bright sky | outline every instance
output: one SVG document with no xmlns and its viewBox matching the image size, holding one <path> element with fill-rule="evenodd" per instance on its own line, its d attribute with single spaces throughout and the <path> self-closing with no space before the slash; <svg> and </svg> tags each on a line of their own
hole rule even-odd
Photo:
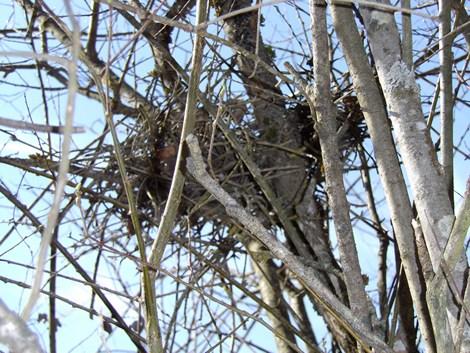
<svg viewBox="0 0 470 353">
<path fill-rule="evenodd" d="M 127 350 L 132 350 L 133 346 L 123 334 L 119 333 L 108 335 L 101 328 L 98 320 L 91 321 L 87 314 L 59 301 L 57 303 L 61 325 L 58 343 L 58 352 L 93 352 L 99 346 L 104 351 L 111 350 L 123 352 Z M 10 260 L 33 266 L 37 247 L 37 236 L 29 226 L 19 226 L 2 245 L 1 240 L 12 226 L 11 220 L 18 220 L 21 214 L 18 210 L 12 211 L 11 204 L 0 195 L 0 276 L 31 284 L 32 271 L 6 261 Z M 266 19 L 266 24 L 263 29 L 265 37 L 273 46 L 287 47 L 300 54 L 309 52 L 310 34 L 300 32 L 301 25 L 295 12 L 290 10 L 281 14 L 289 20 L 289 27 L 274 7 L 263 8 L 263 15 Z M 29 114 L 35 122 L 44 124 L 42 102 L 39 91 L 25 90 L 22 86 L 14 87 L 4 84 L 7 78 L 3 76 L 0 80 L 2 87 L 0 116 L 16 120 L 30 121 Z M 75 118 L 75 125 L 87 127 L 87 133 L 74 136 L 74 148 L 79 148 L 89 143 L 100 134 L 104 124 L 102 109 L 97 103 L 92 103 L 89 99 L 78 97 Z M 37 148 L 39 139 L 44 146 L 47 141 L 47 134 L 35 135 L 29 132 L 13 131 L 6 129 L 14 134 L 17 139 L 26 143 L 19 143 L 12 140 L 12 136 L 0 130 L 0 156 L 24 157 L 40 152 Z M 33 175 L 19 173 L 16 169 L 2 165 L 1 174 L 1 182 L 11 188 L 21 182 L 22 190 L 9 189 L 21 195 L 20 199 L 25 203 L 32 202 L 39 193 L 44 184 Z M 58 293 L 69 300 L 89 308 L 90 289 L 81 283 L 60 278 Z M 0 280 L 0 291 L 2 299 L 14 310 L 20 312 L 27 298 L 29 292 L 9 283 L 5 283 Z M 361 239 L 358 243 L 360 254 L 361 264 L 366 272 L 375 273 L 376 263 L 375 255 L 377 243 L 373 238 L 361 235 Z M 4 23 L 4 28 L 14 28 L 24 24 L 24 14 L 17 6 L 12 17 L 12 1 L 0 0 L 0 23 Z M 460 203 L 468 175 L 468 163 L 462 155 L 457 152 L 455 160 L 456 171 L 455 176 L 456 204 Z M 36 322 L 37 314 L 47 312 L 47 297 L 43 296 L 30 321 L 32 327 L 42 339 L 43 346 L 47 348 L 47 324 Z M 60 99 L 51 100 L 50 109 L 51 123 L 58 124 L 63 122 L 66 92 L 59 91 L 50 95 L 61 95 Z M 467 133 L 469 108 L 462 106 L 455 111 L 456 125 L 455 143 L 459 143 L 462 135 Z M 134 290 L 132 295 L 138 295 L 138 274 L 133 263 L 122 264 L 123 272 Z M 109 298 L 130 322 L 137 319 L 133 313 L 126 315 L 129 300 L 110 293 Z M 22 70 L 21 76 L 14 73 L 17 85 L 37 84 L 37 76 L 35 70 L 28 72 Z M 98 283 L 105 287 L 114 288 L 117 284 L 109 275 L 109 263 L 101 267 Z M 17 43 L 0 41 L 0 51 L 31 50 Z M 79 237 L 76 226 L 70 224 L 61 228 L 61 237 Z M 80 263 L 86 268 L 93 268 L 95 259 L 92 255 L 80 258 Z M 254 333 L 262 336 L 264 342 L 271 341 L 266 346 L 272 346 L 272 336 L 264 329 L 260 329 Z M 60 273 L 77 278 L 76 272 L 64 261 L 60 261 L 65 268 Z M 432 95 L 432 85 L 420 82 L 422 91 Z M 94 308 L 105 315 L 109 315 L 107 309 L 98 301 Z M 429 20 L 413 17 L 416 25 L 427 26 Z M 0 62 L 18 62 L 19 58 L 12 56 L 4 56 Z M 54 136 L 52 140 L 53 146 L 57 149 L 61 141 L 60 137 Z M 299 57 L 293 55 L 278 59 L 297 62 Z M 47 215 L 49 205 L 41 204 L 38 209 L 42 209 L 42 214 Z M 57 83 L 48 79 L 45 74 L 47 84 L 59 87 Z M 86 20 L 79 18 L 82 29 L 87 26 Z M 172 305 L 172 299 L 166 298 L 165 305 Z M 434 127 L 439 128 L 439 121 L 436 117 Z M 462 146 L 468 153 L 468 142 Z M 79 212 L 71 212 L 75 217 L 79 218 Z M 379 211 L 386 214 L 383 204 Z M 303 8 L 307 8 L 305 1 L 297 1 L 303 4 Z M 189 55 L 181 50 L 180 55 Z M 308 23 L 308 19 L 302 14 L 304 20 Z M 414 43 L 417 47 L 423 43 Z M 375 256 L 366 256 L 372 252 Z M 244 349 L 241 353 L 250 352 Z M 295 32 L 295 40 L 291 39 Z M 27 185 L 35 186 L 27 189 Z"/>
</svg>

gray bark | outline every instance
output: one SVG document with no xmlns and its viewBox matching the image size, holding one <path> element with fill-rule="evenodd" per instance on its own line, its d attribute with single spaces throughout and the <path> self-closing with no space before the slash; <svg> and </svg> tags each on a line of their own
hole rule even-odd
<svg viewBox="0 0 470 353">
<path fill-rule="evenodd" d="M 427 351 L 434 352 L 433 335 L 427 307 L 423 300 L 424 291 L 418 275 L 419 268 L 412 224 L 413 215 L 397 155 L 382 97 L 362 44 L 362 40 L 356 27 L 352 12 L 349 8 L 341 6 L 332 6 L 332 17 L 334 26 L 342 47 L 351 75 L 354 87 L 366 121 L 372 141 L 380 178 L 384 189 L 386 199 L 391 215 L 391 220 L 394 227 L 397 242 L 409 287 L 418 315 L 418 319 Z"/>
<path fill-rule="evenodd" d="M 447 186 L 435 154 L 434 149 L 421 108 L 419 89 L 416 83 L 413 73 L 402 60 L 400 53 L 400 45 L 398 32 L 393 15 L 385 12 L 366 7 L 361 7 L 361 13 L 364 19 L 367 33 L 376 65 L 378 76 L 383 90 L 392 124 L 396 133 L 398 145 L 403 158 L 403 162 L 415 197 L 416 207 L 434 272 L 440 271 L 441 255 L 450 234 L 454 218 Z M 452 334 L 456 329 L 458 310 L 453 300 L 449 289 L 445 289 L 445 295 L 429 303 L 438 352 L 445 352 L 448 348 L 453 346 Z M 464 276 L 463 270 L 466 266 L 466 261 L 462 258 L 453 274 L 454 279 L 461 289 Z M 464 332 L 469 332 L 467 327 Z M 464 350 L 466 345 L 464 340 Z"/>
<path fill-rule="evenodd" d="M 310 107 L 316 114 L 315 127 L 320 139 L 327 191 L 332 211 L 335 228 L 338 240 L 341 262 L 348 294 L 349 304 L 353 312 L 367 327 L 371 327 L 371 314 L 363 281 L 349 214 L 349 204 L 347 200 L 343 180 L 343 166 L 340 157 L 336 131 L 336 112 L 330 96 L 330 83 L 329 50 L 326 20 L 326 3 L 321 0 L 310 0 L 310 14 L 312 21 L 314 77 L 316 81 L 313 90 L 313 97 L 314 107 Z"/>
<path fill-rule="evenodd" d="M 440 77 L 441 135 L 441 162 L 449 196 L 452 206 L 453 204 L 453 150 L 453 105 L 452 82 L 452 45 L 453 37 L 446 36 L 451 30 L 451 2 L 447 0 L 439 0 L 440 15 L 439 34 L 441 39 L 439 43 Z"/>
<path fill-rule="evenodd" d="M 259 280 L 260 278 L 259 287 L 260 293 L 263 300 L 272 310 L 267 313 L 274 333 L 277 350 L 280 353 L 288 353 L 301 351 L 296 346 L 295 334 L 287 327 L 283 324 L 281 318 L 289 322 L 289 317 L 286 304 L 283 298 L 281 287 L 279 281 L 279 277 L 276 272 L 276 267 L 270 258 L 266 259 L 261 256 L 257 260 L 257 255 L 267 251 L 259 241 L 251 238 L 247 243 L 247 248 L 250 252 L 252 256 L 252 263 Z"/>
<path fill-rule="evenodd" d="M 242 224 L 247 231 L 266 246 L 274 257 L 282 261 L 287 267 L 316 299 L 321 306 L 337 319 L 340 324 L 366 349 L 372 348 L 379 352 L 390 353 L 394 351 L 377 336 L 371 332 L 370 327 L 365 325 L 352 311 L 339 301 L 323 283 L 312 269 L 305 262 L 301 257 L 295 255 L 276 239 L 270 233 L 257 218 L 251 215 L 212 178 L 207 172 L 196 136 L 190 135 L 186 140 L 191 156 L 187 158 L 187 170 L 214 198 L 224 206 L 227 214 Z"/>
</svg>

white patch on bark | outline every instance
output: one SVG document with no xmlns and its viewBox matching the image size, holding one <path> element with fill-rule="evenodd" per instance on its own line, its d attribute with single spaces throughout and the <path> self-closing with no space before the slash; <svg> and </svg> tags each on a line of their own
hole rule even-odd
<svg viewBox="0 0 470 353">
<path fill-rule="evenodd" d="M 419 93 L 419 89 L 415 81 L 413 72 L 407 68 L 407 64 L 400 60 L 394 63 L 389 70 L 384 73 L 385 77 L 384 77 L 387 84 L 385 86 L 385 90 L 390 92 L 396 90 L 410 90 Z"/>
<path fill-rule="evenodd" d="M 399 339 L 395 341 L 393 348 L 395 352 L 406 352 L 406 348 L 401 339 Z"/>
<path fill-rule="evenodd" d="M 437 225 L 439 233 L 446 236 L 446 237 L 450 234 L 454 220 L 454 216 L 452 215 L 446 215 L 439 220 Z"/>
<path fill-rule="evenodd" d="M 371 11 L 370 14 L 370 20 L 376 22 L 378 26 L 384 25 L 388 25 L 390 22 L 390 14 L 384 11 Z"/>
<path fill-rule="evenodd" d="M 41 353 L 43 352 L 41 348 L 36 335 L 29 329 L 27 325 L 15 312 L 10 310 L 0 299 L 0 344 L 8 347 L 10 352 L 35 353 Z"/>
<path fill-rule="evenodd" d="M 417 122 L 416 124 L 416 128 L 419 130 L 426 130 L 427 128 L 426 124 L 423 122 Z"/>
</svg>

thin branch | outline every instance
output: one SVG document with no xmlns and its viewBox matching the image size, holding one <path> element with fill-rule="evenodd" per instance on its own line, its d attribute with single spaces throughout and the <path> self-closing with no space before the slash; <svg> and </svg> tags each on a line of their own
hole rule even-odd
<svg viewBox="0 0 470 353">
<path fill-rule="evenodd" d="M 456 219 L 453 225 L 451 234 L 444 250 L 444 254 L 442 260 L 446 263 L 451 273 L 454 270 L 455 266 L 465 250 L 464 244 L 470 225 L 470 177 L 467 181 L 467 188 L 464 197 L 464 199 L 456 216 Z"/>
<path fill-rule="evenodd" d="M 243 208 L 209 175 L 206 169 L 199 146 L 197 138 L 191 134 L 186 138 L 186 142 L 191 154 L 186 160 L 186 166 L 189 173 L 225 207 L 227 214 L 240 223 L 254 236 L 258 239 L 267 247 L 274 257 L 282 261 L 315 297 L 319 304 L 332 314 L 351 335 L 361 342 L 365 351 L 370 352 L 372 348 L 379 352 L 390 353 L 394 352 L 385 343 L 372 333 L 368 327 L 361 323 L 355 315 L 336 298 L 317 277 L 315 273 L 303 262 L 301 257 L 293 255 L 286 247 L 273 237 L 267 229 L 262 225 L 258 219 L 250 214 Z"/>
<path fill-rule="evenodd" d="M 66 126 L 49 125 L 39 124 L 21 121 L 0 117 L 0 125 L 10 128 L 17 129 L 26 130 L 36 132 L 40 132 L 60 134 L 65 134 Z M 86 132 L 86 128 L 79 126 L 77 127 L 71 127 L 71 133 L 82 133 Z"/>
<path fill-rule="evenodd" d="M 117 321 L 119 325 L 129 337 L 139 351 L 140 352 L 144 352 L 146 351 L 142 345 L 140 337 L 132 330 L 128 326 L 120 314 L 108 299 L 101 288 L 94 283 L 92 278 L 88 274 L 80 265 L 72 254 L 56 239 L 52 237 L 52 240 L 57 248 L 62 254 L 82 277 L 87 285 L 93 288 L 93 289 L 110 312 L 112 317 Z M 11 192 L 0 185 L 0 193 L 3 195 L 29 219 L 37 230 L 37 231 L 42 232 L 45 227 L 31 212 L 28 208 L 17 199 Z"/>
<path fill-rule="evenodd" d="M 47 254 L 56 224 L 60 206 L 63 196 L 65 187 L 67 183 L 67 177 L 69 166 L 69 155 L 73 123 L 73 120 L 78 83 L 77 74 L 77 68 L 78 56 L 80 48 L 80 28 L 76 19 L 69 1 L 65 1 L 66 10 L 72 24 L 73 30 L 71 53 L 72 59 L 68 65 L 69 74 L 68 93 L 65 118 L 64 138 L 62 144 L 62 154 L 56 186 L 56 191 L 54 197 L 52 206 L 48 216 L 46 227 L 42 236 L 37 262 L 36 271 L 30 295 L 21 315 L 24 320 L 28 319 L 39 297 L 41 288 L 44 268 L 47 258 Z"/>
<path fill-rule="evenodd" d="M 350 4 L 359 4 L 372 7 L 381 10 L 388 12 L 400 12 L 404 14 L 413 15 L 438 21 L 440 17 L 429 15 L 429 14 L 411 9 L 408 7 L 400 7 L 364 0 L 331 0 L 331 4 L 339 4 L 343 3 Z M 211 20 L 203 23 L 196 27 L 196 29 L 206 28 L 210 25 L 216 23 L 222 22 L 230 18 L 243 14 L 250 12 L 257 11 L 261 8 L 278 4 L 290 1 L 288 0 L 273 0 L 271 1 L 263 2 L 259 2 L 254 5 L 235 10 Z"/>
<path fill-rule="evenodd" d="M 192 68 L 189 82 L 188 93 L 185 108 L 183 125 L 181 133 L 181 137 L 171 186 L 165 207 L 156 237 L 152 245 L 151 253 L 148 262 L 155 268 L 159 268 L 161 263 L 163 254 L 170 235 L 181 199 L 185 179 L 184 175 L 180 169 L 185 157 L 185 151 L 183 148 L 184 139 L 189 135 L 195 126 L 197 106 L 197 96 L 202 68 L 202 60 L 204 45 L 204 37 L 197 33 L 193 49 L 192 64 Z M 207 0 L 197 0 L 197 7 L 196 23 L 199 24 L 206 20 L 207 12 Z M 158 336 L 160 351 L 163 351 L 160 335 Z M 155 277 L 153 275 L 152 284 Z"/>
<path fill-rule="evenodd" d="M 202 57 L 204 45 L 204 37 L 197 33 L 195 43 L 193 48 L 192 67 L 191 74 L 189 78 L 188 93 L 185 107 L 184 120 L 174 173 L 171 186 L 160 225 L 149 257 L 149 261 L 155 268 L 159 268 L 161 262 L 165 247 L 168 241 L 169 237 L 180 201 L 183 189 L 185 177 L 181 170 L 181 167 L 185 157 L 185 152 L 183 147 L 185 138 L 190 134 L 194 127 L 196 120 L 197 101 L 199 82 L 202 69 Z M 199 0 L 197 4 L 197 24 L 202 23 L 205 19 L 207 15 L 207 0 Z"/>
<path fill-rule="evenodd" d="M 413 53 L 412 30 L 412 23 L 410 14 L 402 11 L 402 51 L 405 63 L 407 64 L 409 68 L 412 68 L 413 62 Z M 406 9 L 410 9 L 410 0 L 401 0 L 401 4 L 402 8 Z"/>
<path fill-rule="evenodd" d="M 440 83 L 441 133 L 441 162 L 449 196 L 452 206 L 454 193 L 453 186 L 454 185 L 453 178 L 454 173 L 453 168 L 453 102 L 452 75 L 452 45 L 453 37 L 446 36 L 451 30 L 451 5 L 449 0 L 439 0 L 440 13 L 439 36 L 443 39 L 439 41 L 440 76 Z"/>
<path fill-rule="evenodd" d="M 90 22 L 86 47 L 86 51 L 88 55 L 92 61 L 96 61 L 98 58 L 96 47 L 97 32 L 99 23 L 99 16 L 100 2 L 93 0 L 92 9 L 92 13 L 90 18 Z"/>
<path fill-rule="evenodd" d="M 108 47 L 108 59 L 105 66 L 104 81 L 108 83 L 106 92 L 102 84 L 102 77 L 92 73 L 96 86 L 101 96 L 101 100 L 104 106 L 105 116 L 109 125 L 115 151 L 116 159 L 124 190 L 129 206 L 129 213 L 136 237 L 140 258 L 142 262 L 142 290 L 145 307 L 145 311 L 147 342 L 151 353 L 159 353 L 163 351 L 161 340 L 161 334 L 158 325 L 158 318 L 157 314 L 153 281 L 151 281 L 150 270 L 146 260 L 145 241 L 144 241 L 135 199 L 133 192 L 132 186 L 128 177 L 120 144 L 113 118 L 109 93 L 109 89 L 113 87 L 113 80 L 112 73 L 110 69 L 110 56 L 112 51 Z M 109 34 L 110 38 L 109 43 L 111 45 L 111 38 L 112 32 L 110 29 Z M 112 21 L 112 15 L 108 19 Z M 109 27 L 112 28 L 112 22 Z"/>
</svg>

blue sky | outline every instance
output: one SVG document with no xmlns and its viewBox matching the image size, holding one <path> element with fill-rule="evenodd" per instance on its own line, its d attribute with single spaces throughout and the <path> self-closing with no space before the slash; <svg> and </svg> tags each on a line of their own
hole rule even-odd
<svg viewBox="0 0 470 353">
<path fill-rule="evenodd" d="M 59 352 L 90 352 L 98 349 L 120 351 L 132 350 L 133 346 L 127 337 L 118 331 L 109 336 L 102 330 L 99 320 L 91 321 L 84 312 L 58 300 L 59 319 L 62 325 L 58 336 Z M 305 14 L 295 12 L 292 8 L 281 5 L 278 12 L 273 6 L 262 9 L 267 24 L 262 28 L 265 41 L 274 47 L 278 46 L 290 49 L 293 53 L 278 58 L 280 62 L 285 61 L 306 66 L 298 59 L 310 50 L 310 34 L 303 31 L 299 19 L 309 23 Z M 44 123 L 44 109 L 39 91 L 33 91 L 20 85 L 38 84 L 36 71 L 32 70 L 10 77 L 0 77 L 0 83 L 3 89 L 0 98 L 1 110 L 0 115 L 14 119 Z M 33 266 L 38 242 L 37 233 L 28 225 L 17 226 L 7 241 L 0 245 L 0 275 L 30 284 L 33 272 L 24 267 L 6 262 L 12 260 Z M 79 149 L 94 140 L 101 132 L 104 126 L 103 108 L 92 100 L 78 96 L 75 117 L 75 125 L 86 126 L 87 133 L 74 136 L 73 148 Z M 17 139 L 28 144 L 12 141 L 12 136 L 0 131 L 0 156 L 24 157 L 40 152 L 39 145 L 47 149 L 48 139 L 46 134 L 34 134 L 22 131 L 13 132 Z M 16 169 L 2 165 L 0 180 L 11 188 L 21 183 L 21 189 L 13 190 L 25 204 L 32 203 L 46 183 L 32 174 L 22 174 Z M 131 290 L 130 296 L 138 296 L 139 273 L 132 261 L 106 263 L 101 267 L 98 283 L 105 287 L 123 290 L 112 274 L 116 271 L 111 267 L 119 266 L 124 279 Z M 370 291 L 374 291 L 377 241 L 358 222 L 356 233 L 362 268 L 371 275 Z M 81 282 L 62 278 L 58 282 L 58 294 L 86 307 L 90 305 L 90 289 Z M 27 298 L 28 292 L 12 284 L 0 282 L 1 298 L 13 309 L 20 312 Z M 51 123 L 62 124 L 65 110 L 66 90 L 48 92 Z M 460 203 L 468 175 L 468 161 L 457 152 L 455 159 L 456 171 L 455 175 L 456 205 Z M 24 15 L 19 7 L 15 7 L 14 16 L 10 16 L 12 6 L 10 1 L 0 1 L 0 19 L 6 29 L 24 25 Z M 76 207 L 67 218 L 67 222 L 61 228 L 61 237 L 71 242 L 83 236 L 80 229 L 81 219 L 80 211 Z M 20 217 L 20 211 L 12 209 L 10 204 L 0 196 L 0 240 L 13 225 L 11 221 Z M 130 323 L 138 318 L 134 312 L 137 302 L 114 294 L 109 294 L 110 299 Z M 47 301 L 44 295 L 30 321 L 32 329 L 36 331 L 46 348 L 47 324 L 36 322 L 37 313 L 47 312 Z M 455 142 L 458 143 L 468 127 L 468 107 L 461 106 L 456 109 Z M 273 346 L 272 335 L 262 326 L 247 338 L 261 342 L 270 350 Z M 181 34 L 176 42 L 185 48 L 177 51 L 177 58 L 183 62 L 189 57 L 191 41 L 187 35 Z M 21 45 L 22 40 L 10 41 L 1 40 L 0 47 L 1 51 L 32 50 L 29 46 Z M 61 274 L 78 278 L 75 272 L 65 260 L 61 260 L 59 266 Z M 161 310 L 170 312 L 175 299 L 171 296 L 165 296 L 160 300 Z M 79 260 L 85 268 L 92 268 L 95 260 L 94 254 L 85 254 Z M 35 207 L 35 213 L 46 217 L 50 205 L 42 202 Z M 146 61 L 137 67 L 144 74 L 152 70 L 152 62 Z M 432 95 L 433 85 L 420 80 L 422 92 Z M 431 26 L 426 18 L 413 17 L 415 26 Z M 166 286 L 162 292 L 177 287 L 173 280 L 167 278 L 160 286 Z M 58 151 L 61 141 L 61 136 L 52 136 L 52 148 Z M 13 56 L 1 58 L 1 63 L 25 61 Z M 98 300 L 95 309 L 105 315 L 110 315 L 107 310 Z M 387 219 L 386 208 L 383 202 L 378 211 Z M 47 84 L 58 88 L 58 83 L 44 76 Z M 361 201 L 360 195 L 350 197 L 353 204 Z M 418 48 L 426 45 L 418 38 L 414 45 Z M 87 20 L 79 18 L 81 28 L 87 27 Z M 123 43 L 118 42 L 113 44 L 115 53 Z M 379 187 L 376 173 L 372 172 L 375 186 Z M 5 84 L 6 79 L 20 86 L 14 87 Z M 439 130 L 439 119 L 436 117 L 433 127 Z M 129 30 L 129 27 L 119 26 L 119 31 Z M 280 12 L 288 20 L 289 25 L 280 17 Z M 65 191 L 70 195 L 74 190 L 70 188 Z M 305 10 L 307 6 L 304 1 L 300 3 Z M 350 185 L 353 181 L 348 179 L 345 184 Z M 180 339 L 187 333 L 181 331 Z M 318 318 L 313 321 L 322 325 Z M 245 348 L 241 353 L 251 351 Z M 59 9 L 63 5 L 57 1 Z M 171 268 L 170 260 L 166 265 Z M 438 59 L 434 57 L 434 66 Z M 201 316 L 205 321 L 208 316 Z M 240 264 L 233 263 L 234 268 Z M 428 107 L 424 106 L 425 114 Z"/>
</svg>

